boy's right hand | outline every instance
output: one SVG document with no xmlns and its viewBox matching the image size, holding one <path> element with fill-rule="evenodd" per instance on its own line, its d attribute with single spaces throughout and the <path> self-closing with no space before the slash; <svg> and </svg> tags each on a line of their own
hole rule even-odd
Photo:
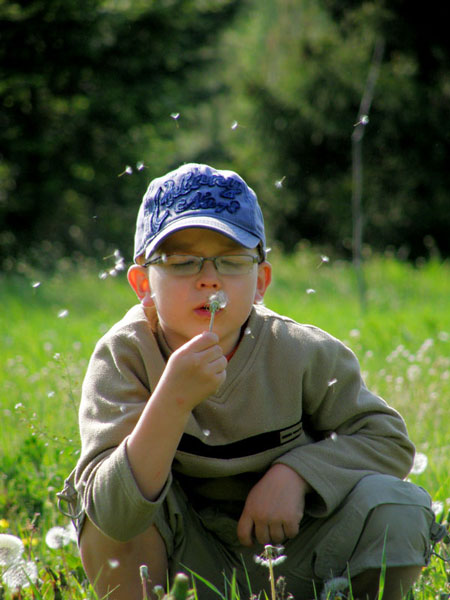
<svg viewBox="0 0 450 600">
<path fill-rule="evenodd" d="M 226 378 L 227 361 L 221 348 L 218 344 L 219 338 L 215 332 L 203 332 L 180 347 L 170 356 L 166 367 L 157 388 L 164 388 L 164 394 L 174 398 L 180 408 L 190 411 L 209 396 L 215 393 Z"/>
</svg>

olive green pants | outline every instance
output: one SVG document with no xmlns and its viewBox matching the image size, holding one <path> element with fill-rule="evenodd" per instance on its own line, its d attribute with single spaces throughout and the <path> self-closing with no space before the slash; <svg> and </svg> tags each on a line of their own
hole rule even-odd
<svg viewBox="0 0 450 600">
<path fill-rule="evenodd" d="M 387 475 L 371 475 L 362 479 L 333 514 L 325 518 L 303 517 L 298 536 L 284 544 L 285 561 L 275 567 L 275 577 L 285 577 L 286 588 L 297 600 L 312 598 L 330 578 L 349 574 L 353 577 L 367 569 L 379 568 L 384 560 L 387 566 L 422 566 L 428 563 L 435 522 L 429 495 L 420 487 Z M 194 572 L 214 585 L 223 593 L 235 574 L 243 598 L 250 598 L 249 581 L 252 594 L 258 594 L 262 589 L 269 590 L 268 569 L 255 561 L 254 556 L 263 553 L 264 547 L 258 544 L 251 548 L 240 546 L 236 533 L 237 520 L 213 507 L 196 511 L 175 480 L 154 522 L 166 544 L 169 561 L 171 579 L 178 572 Z M 198 578 L 194 578 L 201 600 L 217 600 L 218 596 Z"/>
</svg>

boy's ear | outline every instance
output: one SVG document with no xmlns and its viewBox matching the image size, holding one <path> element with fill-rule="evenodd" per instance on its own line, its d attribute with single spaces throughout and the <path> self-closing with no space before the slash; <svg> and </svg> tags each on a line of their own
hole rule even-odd
<svg viewBox="0 0 450 600">
<path fill-rule="evenodd" d="M 272 268 L 270 262 L 265 261 L 258 265 L 258 274 L 256 290 L 254 302 L 257 303 L 262 303 L 264 296 L 267 289 L 271 282 L 272 274 Z"/>
<path fill-rule="evenodd" d="M 132 265 L 129 269 L 127 275 L 128 280 L 130 285 L 136 293 L 137 297 L 147 305 L 153 304 L 151 297 L 150 285 L 148 278 L 147 271 L 144 267 L 137 265 Z"/>
</svg>

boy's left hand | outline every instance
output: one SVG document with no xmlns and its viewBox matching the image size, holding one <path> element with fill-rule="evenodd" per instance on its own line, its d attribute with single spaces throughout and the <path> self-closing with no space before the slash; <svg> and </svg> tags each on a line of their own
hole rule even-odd
<svg viewBox="0 0 450 600">
<path fill-rule="evenodd" d="M 261 544 L 280 544 L 287 538 L 293 538 L 298 534 L 300 521 L 303 517 L 306 493 L 311 489 L 308 483 L 292 469 L 286 465 L 278 463 L 272 466 L 251 490 L 248 496 L 237 527 L 237 533 L 240 543 L 245 546 L 252 546 L 255 538 Z"/>
</svg>

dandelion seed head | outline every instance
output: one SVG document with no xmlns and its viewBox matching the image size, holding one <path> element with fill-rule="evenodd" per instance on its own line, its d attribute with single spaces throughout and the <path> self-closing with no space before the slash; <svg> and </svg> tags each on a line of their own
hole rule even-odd
<svg viewBox="0 0 450 600">
<path fill-rule="evenodd" d="M 412 382 L 418 380 L 421 374 L 421 370 L 420 366 L 416 365 L 411 365 L 407 370 L 407 379 Z"/>
<path fill-rule="evenodd" d="M 432 504 L 432 509 L 436 516 L 443 512 L 444 508 L 444 503 L 440 501 L 434 501 Z"/>
<path fill-rule="evenodd" d="M 225 308 L 228 302 L 227 294 L 221 290 L 209 296 L 208 304 L 208 308 L 210 312 L 216 312 L 217 310 Z"/>
<path fill-rule="evenodd" d="M 9 534 L 0 534 L 0 566 L 3 566 L 7 567 L 13 564 L 19 560 L 24 550 L 24 545 L 21 539 L 16 536 Z"/>
<path fill-rule="evenodd" d="M 418 452 L 415 456 L 413 465 L 411 469 L 410 473 L 415 475 L 422 474 L 426 469 L 428 465 L 428 460 L 427 456 L 423 453 Z"/>
<path fill-rule="evenodd" d="M 66 318 L 68 316 L 69 312 L 67 309 L 63 309 L 59 311 L 57 317 L 61 319 L 64 318 Z"/>
<path fill-rule="evenodd" d="M 3 581 L 7 587 L 8 587 L 12 590 L 17 591 L 22 588 L 26 588 L 30 586 L 30 583 L 36 582 L 38 575 L 36 564 L 31 561 L 27 561 L 20 559 L 6 570 L 3 574 Z"/>
<path fill-rule="evenodd" d="M 63 547 L 67 545 L 72 541 L 72 537 L 69 531 L 64 527 L 59 526 L 55 526 L 50 529 L 46 534 L 45 541 L 48 547 L 55 550 Z"/>
</svg>

